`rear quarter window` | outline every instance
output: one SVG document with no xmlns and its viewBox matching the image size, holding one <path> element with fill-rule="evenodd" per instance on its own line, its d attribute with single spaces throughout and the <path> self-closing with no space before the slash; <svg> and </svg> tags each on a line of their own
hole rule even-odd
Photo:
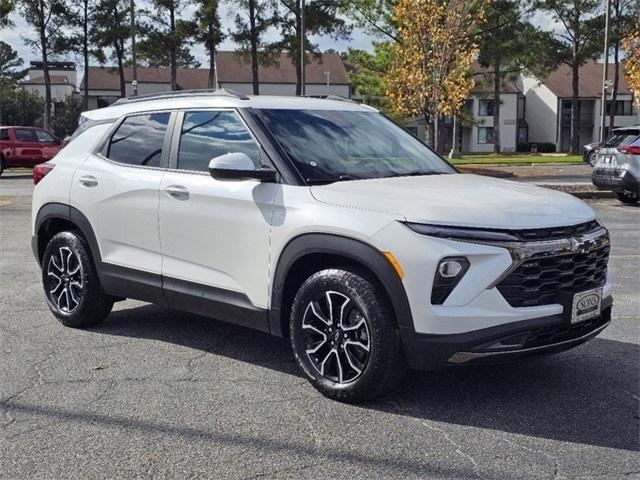
<svg viewBox="0 0 640 480">
<path fill-rule="evenodd" d="M 10 140 L 9 135 L 9 133 L 7 129 L 0 129 L 0 141 L 4 140 L 6 141 Z"/>
<path fill-rule="evenodd" d="M 170 112 L 160 112 L 126 117 L 111 137 L 107 146 L 106 157 L 116 162 L 136 166 L 160 166 L 164 140 L 170 116 Z"/>
<path fill-rule="evenodd" d="M 634 142 L 638 140 L 639 136 L 638 134 L 633 134 L 629 135 L 626 135 L 622 138 L 621 139 L 619 143 L 619 146 L 624 146 L 633 144 Z"/>
</svg>

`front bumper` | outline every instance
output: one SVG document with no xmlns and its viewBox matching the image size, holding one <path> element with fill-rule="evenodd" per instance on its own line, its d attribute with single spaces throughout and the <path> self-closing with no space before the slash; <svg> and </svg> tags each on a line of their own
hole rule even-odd
<svg viewBox="0 0 640 480">
<path fill-rule="evenodd" d="M 405 354 L 411 368 L 422 370 L 433 370 L 448 365 L 468 365 L 501 363 L 534 356 L 556 353 L 567 350 L 583 343 L 596 336 L 610 324 L 613 299 L 609 296 L 602 300 L 602 314 L 598 317 L 578 324 L 572 325 L 563 314 L 526 320 L 458 334 L 442 335 L 406 334 L 403 339 Z"/>
<path fill-rule="evenodd" d="M 592 182 L 597 188 L 605 190 L 622 191 L 628 191 L 638 193 L 640 193 L 640 181 L 630 171 L 621 169 L 615 169 L 597 169 L 592 172 Z"/>
</svg>

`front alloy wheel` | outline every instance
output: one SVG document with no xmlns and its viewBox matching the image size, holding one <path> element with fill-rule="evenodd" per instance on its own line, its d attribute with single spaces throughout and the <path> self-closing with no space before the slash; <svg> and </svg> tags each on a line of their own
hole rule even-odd
<svg viewBox="0 0 640 480">
<path fill-rule="evenodd" d="M 297 363 L 315 388 L 328 397 L 346 402 L 356 402 L 369 400 L 382 395 L 397 387 L 403 381 L 406 366 L 398 329 L 385 293 L 376 283 L 365 274 L 339 269 L 327 269 L 312 275 L 300 287 L 293 302 L 290 319 L 290 329 L 291 343 Z"/>
<path fill-rule="evenodd" d="M 369 359 L 370 345 L 369 329 L 365 317 L 350 298 L 343 294 L 335 291 L 327 291 L 325 294 L 307 304 L 302 323 L 302 328 L 305 341 L 307 358 L 318 373 L 334 382 L 342 384 L 354 381 L 360 376 L 366 367 Z"/>
</svg>

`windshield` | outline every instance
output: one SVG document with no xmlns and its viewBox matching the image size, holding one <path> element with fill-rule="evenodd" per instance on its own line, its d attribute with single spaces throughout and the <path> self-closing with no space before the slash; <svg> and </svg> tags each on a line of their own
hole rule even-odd
<svg viewBox="0 0 640 480">
<path fill-rule="evenodd" d="M 266 126 L 308 183 L 326 183 L 343 180 L 367 179 L 411 175 L 426 175 L 456 173 L 451 166 L 407 132 L 377 112 L 312 110 L 261 109 L 260 114 Z"/>
</svg>

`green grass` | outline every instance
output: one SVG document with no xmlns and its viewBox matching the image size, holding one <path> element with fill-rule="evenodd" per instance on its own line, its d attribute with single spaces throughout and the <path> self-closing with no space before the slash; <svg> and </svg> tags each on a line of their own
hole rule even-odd
<svg viewBox="0 0 640 480">
<path fill-rule="evenodd" d="M 520 165 L 543 164 L 579 164 L 583 162 L 580 155 L 547 156 L 535 155 L 521 155 L 513 154 L 511 155 L 486 155 L 464 156 L 460 159 L 451 160 L 454 165 L 493 164 L 500 165 Z"/>
</svg>

